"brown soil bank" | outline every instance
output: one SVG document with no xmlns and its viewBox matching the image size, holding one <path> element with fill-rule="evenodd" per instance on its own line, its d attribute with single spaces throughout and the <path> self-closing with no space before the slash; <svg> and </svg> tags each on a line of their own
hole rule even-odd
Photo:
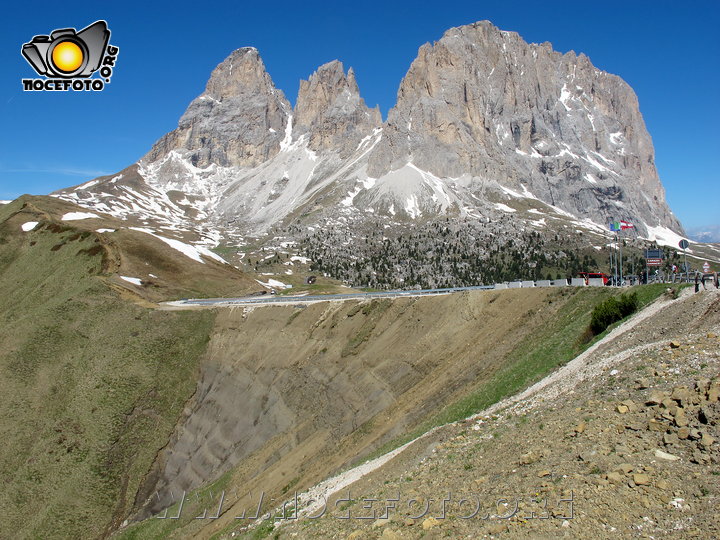
<svg viewBox="0 0 720 540">
<path fill-rule="evenodd" d="M 552 328 L 584 327 L 591 307 L 612 292 L 605 290 L 568 290 L 537 289 L 469 292 L 438 297 L 339 303 L 324 303 L 303 307 L 226 308 L 218 311 L 217 320 L 194 397 L 167 447 L 160 455 L 139 496 L 140 518 L 162 510 L 183 494 L 214 480 L 215 495 L 226 490 L 225 512 L 218 520 L 193 520 L 193 516 L 173 522 L 153 520 L 154 535 L 169 536 L 177 525 L 185 527 L 175 535 L 207 537 L 233 523 L 231 506 L 250 493 L 266 492 L 267 501 L 306 487 L 359 460 L 393 438 L 410 432 L 449 403 L 456 402 L 486 382 L 522 351 L 534 351 L 538 336 L 552 337 Z"/>
<path fill-rule="evenodd" d="M 256 528 L 255 539 L 263 532 L 269 538 L 397 539 L 474 538 L 528 539 L 581 538 L 627 538 L 720 539 L 720 521 L 717 514 L 720 498 L 720 293 L 714 290 L 695 294 L 690 291 L 656 311 L 651 308 L 621 326 L 586 357 L 575 359 L 552 375 L 550 383 L 518 401 L 509 400 L 478 418 L 450 424 L 415 443 L 394 459 L 329 499 L 325 515 L 319 519 L 285 520 L 281 529 Z M 387 519 L 379 519 L 387 505 L 391 505 Z M 350 491 L 351 500 L 334 505 Z M 374 514 L 376 519 L 360 519 Z"/>
</svg>

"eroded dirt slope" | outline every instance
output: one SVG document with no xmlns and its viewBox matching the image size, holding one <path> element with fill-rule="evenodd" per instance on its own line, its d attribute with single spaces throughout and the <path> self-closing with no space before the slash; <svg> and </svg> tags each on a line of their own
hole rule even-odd
<svg viewBox="0 0 720 540">
<path fill-rule="evenodd" d="M 418 538 L 717 538 L 720 534 L 717 512 L 720 483 L 720 293 L 714 290 L 695 295 L 688 289 L 680 300 L 669 300 L 616 329 L 599 347 L 555 372 L 549 384 L 504 403 L 475 418 L 449 425 L 418 441 L 393 460 L 329 499 L 326 514 L 320 519 L 303 519 L 285 524 L 268 535 L 277 538 L 413 539 Z M 386 505 L 394 505 L 383 520 Z M 448 499 L 443 517 L 442 499 Z"/>
<path fill-rule="evenodd" d="M 579 314 L 567 313 L 563 316 L 587 316 L 588 308 L 610 292 L 601 289 L 593 291 L 538 289 L 507 291 L 477 291 L 440 297 L 316 304 L 305 307 L 226 308 L 218 310 L 217 321 L 194 398 L 165 451 L 161 455 L 137 503 L 145 506 L 138 518 L 159 511 L 181 495 L 219 477 L 238 494 L 226 502 L 228 509 L 251 490 L 278 499 L 290 490 L 303 489 L 358 460 L 392 438 L 410 430 L 420 422 L 490 378 L 499 369 L 515 349 L 555 319 L 561 311 L 582 297 Z M 190 522 L 179 536 L 196 535 L 207 536 L 232 524 L 231 512 L 217 520 Z"/>
</svg>

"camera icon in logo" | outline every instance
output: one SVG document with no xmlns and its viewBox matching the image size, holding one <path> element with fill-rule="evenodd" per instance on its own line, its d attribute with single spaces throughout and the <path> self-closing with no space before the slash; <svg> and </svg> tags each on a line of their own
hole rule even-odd
<svg viewBox="0 0 720 540">
<path fill-rule="evenodd" d="M 104 20 L 99 20 L 78 32 L 73 28 L 55 30 L 49 35 L 35 35 L 32 40 L 22 46 L 22 54 L 38 74 L 50 77 L 69 78 L 83 78 L 88 77 L 100 67 L 110 35 L 107 24 Z"/>
</svg>

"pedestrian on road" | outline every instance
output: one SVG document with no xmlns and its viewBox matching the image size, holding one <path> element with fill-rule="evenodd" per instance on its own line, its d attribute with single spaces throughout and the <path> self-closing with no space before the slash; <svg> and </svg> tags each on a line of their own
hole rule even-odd
<svg viewBox="0 0 720 540">
<path fill-rule="evenodd" d="M 720 280 L 718 274 L 718 272 L 715 272 L 714 281 L 714 282 L 716 289 L 720 288 Z"/>
<path fill-rule="evenodd" d="M 699 272 L 696 271 L 695 276 L 695 293 L 698 293 L 699 291 Z"/>
</svg>

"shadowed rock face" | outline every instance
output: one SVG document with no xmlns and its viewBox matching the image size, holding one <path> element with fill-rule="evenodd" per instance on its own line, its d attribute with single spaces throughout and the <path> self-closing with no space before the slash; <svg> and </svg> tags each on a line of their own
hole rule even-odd
<svg viewBox="0 0 720 540">
<path fill-rule="evenodd" d="M 189 151 L 189 158 L 196 167 L 206 167 L 210 165 L 254 167 L 270 159 L 279 151 L 291 108 L 282 91 L 276 89 L 256 49 L 252 48 L 243 48 L 235 51 L 214 70 L 204 92 L 191 103 L 179 122 L 178 128 L 160 139 L 144 159 L 150 162 L 157 161 L 173 150 L 181 149 Z"/>
<path fill-rule="evenodd" d="M 309 132 L 309 147 L 315 151 L 338 150 L 342 156 L 346 156 L 357 147 L 359 142 L 382 123 L 379 108 L 369 109 L 360 95 L 354 72 L 351 67 L 346 75 L 341 62 L 335 60 L 322 66 L 306 81 L 301 81 L 295 111 L 293 125 L 293 134 L 298 136 Z"/>
<path fill-rule="evenodd" d="M 538 198 L 581 216 L 588 216 L 601 223 L 619 208 L 608 205 L 614 200 L 622 202 L 624 210 L 649 223 L 659 223 L 681 231 L 681 225 L 668 209 L 654 163 L 654 150 L 639 110 L 636 95 L 622 79 L 596 69 L 585 55 L 563 54 L 553 51 L 550 44 L 527 44 L 517 33 L 502 31 L 486 21 L 448 30 L 436 44 L 424 44 L 399 87 L 397 105 L 391 110 L 380 141 L 369 159 L 368 175 L 380 177 L 411 162 L 439 177 L 457 177 L 467 174 L 495 180 L 516 190 L 521 183 Z"/>
</svg>

